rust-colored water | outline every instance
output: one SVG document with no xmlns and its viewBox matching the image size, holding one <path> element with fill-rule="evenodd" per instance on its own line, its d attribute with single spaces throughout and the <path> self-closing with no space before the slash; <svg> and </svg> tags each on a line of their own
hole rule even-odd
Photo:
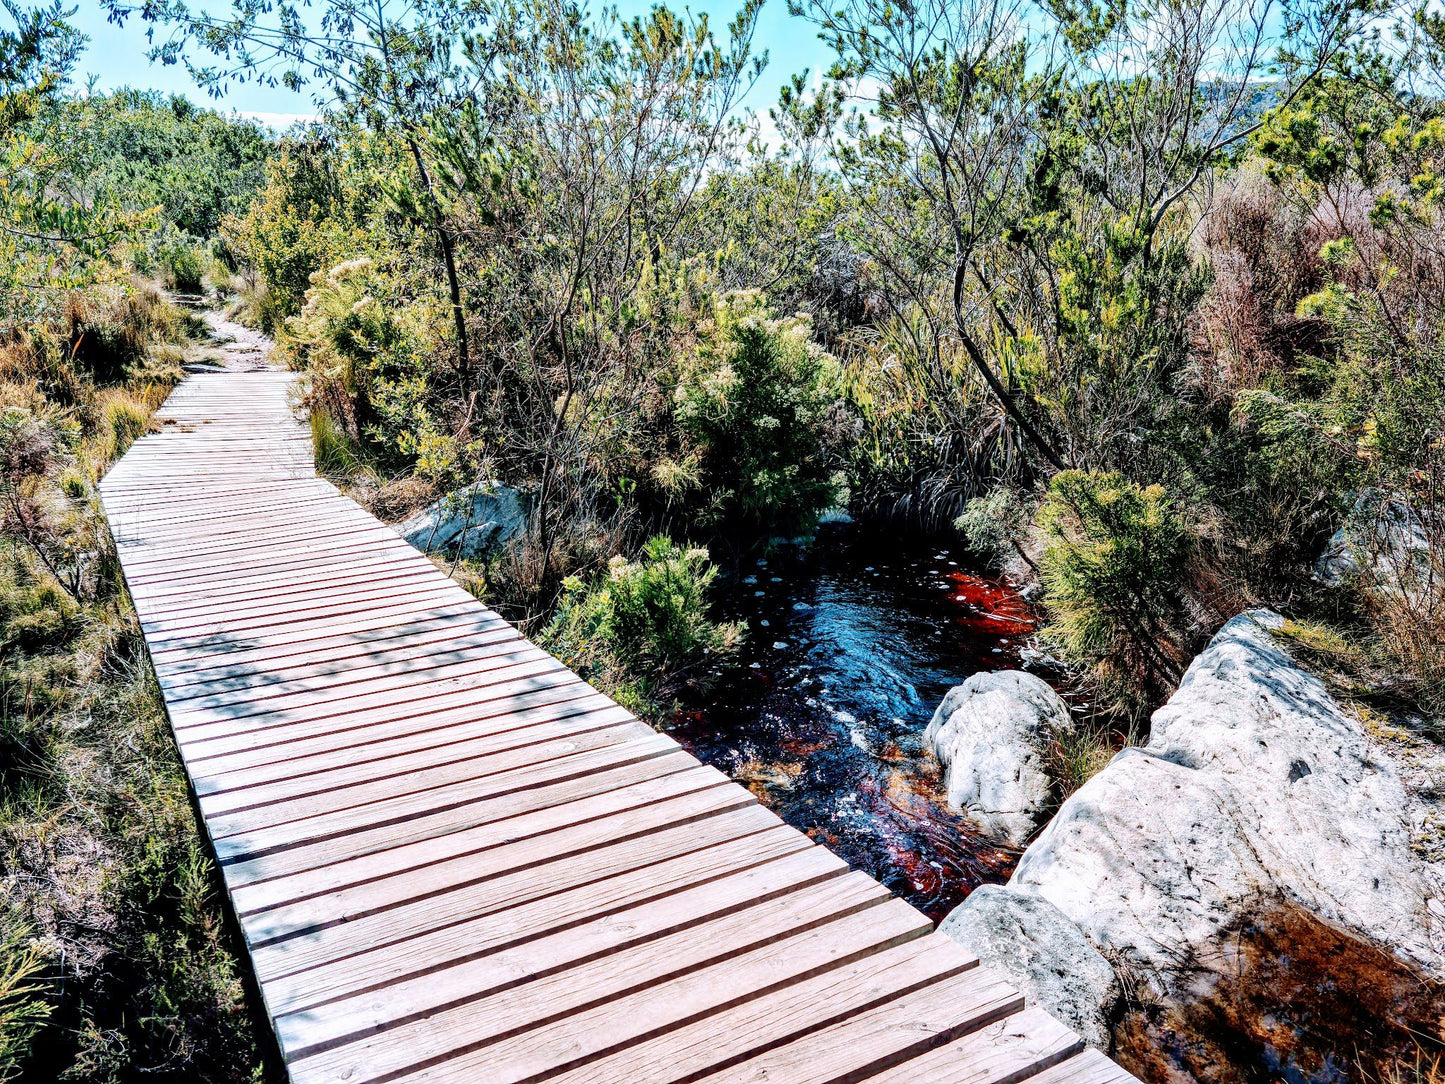
<svg viewBox="0 0 1445 1084">
<path fill-rule="evenodd" d="M 1345 1084 L 1414 1084 L 1445 1079 L 1439 1060 L 1445 1047 L 1445 991 L 1393 954 L 1338 929 L 1299 908 L 1283 904 L 1259 914 L 1203 953 L 1190 996 L 1182 1002 L 1135 1008 L 1117 1028 L 1117 1059 L 1149 1084 L 1191 1084 L 1196 1081 L 1226 1084 Z"/>
</svg>

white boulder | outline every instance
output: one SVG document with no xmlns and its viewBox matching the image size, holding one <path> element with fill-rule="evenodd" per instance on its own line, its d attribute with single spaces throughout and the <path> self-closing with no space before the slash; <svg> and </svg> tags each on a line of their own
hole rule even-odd
<svg viewBox="0 0 1445 1084">
<path fill-rule="evenodd" d="M 1039 677 L 1018 670 L 976 674 L 944 696 L 925 733 L 925 739 L 945 766 L 945 782 L 949 806 L 968 813 L 985 831 L 1015 845 L 1022 845 L 1037 828 L 1052 800 L 1052 781 L 1045 767 L 1047 743 L 1073 727 L 1067 707 L 1058 695 Z"/>
<path fill-rule="evenodd" d="M 1230 620 L 1191 666 L 1170 702 L 1154 714 L 1149 744 L 1125 750 L 1067 801 L 1026 852 L 1005 891 L 1046 901 L 1065 916 L 1098 952 L 1165 995 L 1184 995 L 1195 963 L 1214 954 L 1224 936 L 1262 910 L 1287 900 L 1367 940 L 1382 944 L 1437 976 L 1445 976 L 1445 940 L 1432 909 L 1441 910 L 1439 885 L 1412 849 L 1405 788 L 1394 765 L 1375 748 L 1360 722 L 1342 710 L 1318 678 L 1296 667 L 1272 634 L 1284 621 L 1269 611 L 1255 611 Z M 1021 934 L 1028 943 L 1018 952 L 1046 960 L 1059 936 L 1053 925 Z M 1072 1004 L 1040 986 L 1038 996 L 1044 1007 L 1066 1016 Z M 1099 988 L 1101 1011 L 1111 995 Z"/>
<path fill-rule="evenodd" d="M 478 556 L 507 543 L 525 531 L 527 524 L 526 504 L 517 490 L 494 481 L 481 482 L 443 497 L 395 528 L 398 534 L 410 544 L 425 553 L 444 553 L 468 557 Z"/>
<path fill-rule="evenodd" d="M 1344 525 L 1331 537 L 1314 568 L 1316 578 L 1327 586 L 1338 587 L 1358 579 L 1377 589 L 1409 595 L 1426 590 L 1431 571 L 1432 548 L 1437 555 L 1445 550 L 1439 523 L 1400 497 L 1389 497 L 1368 489 L 1358 497 Z"/>
</svg>

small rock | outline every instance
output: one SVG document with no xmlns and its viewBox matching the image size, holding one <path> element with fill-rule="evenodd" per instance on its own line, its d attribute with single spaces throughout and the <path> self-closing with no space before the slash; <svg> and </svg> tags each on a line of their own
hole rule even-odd
<svg viewBox="0 0 1445 1084">
<path fill-rule="evenodd" d="M 528 513 L 520 493 L 514 488 L 493 481 L 479 483 L 447 495 L 397 526 L 395 530 L 406 541 L 424 553 L 443 553 L 469 557 L 479 556 L 512 540 L 526 530 Z"/>
<path fill-rule="evenodd" d="M 1044 745 L 1055 735 L 1074 728 L 1066 705 L 1042 679 L 1019 670 L 976 674 L 949 692 L 936 710 L 924 736 L 946 768 L 945 782 L 950 806 L 968 812 L 986 831 L 1019 846 L 1035 832 L 1052 799 L 1052 782 L 1044 767 Z"/>
<path fill-rule="evenodd" d="M 1407 596 L 1422 589 L 1421 581 L 1429 578 L 1433 532 L 1437 546 L 1442 526 L 1402 498 L 1390 497 L 1372 489 L 1359 494 L 1344 525 L 1331 537 L 1314 568 L 1316 579 L 1328 586 L 1339 587 L 1357 579 L 1365 579 L 1373 588 Z"/>
</svg>

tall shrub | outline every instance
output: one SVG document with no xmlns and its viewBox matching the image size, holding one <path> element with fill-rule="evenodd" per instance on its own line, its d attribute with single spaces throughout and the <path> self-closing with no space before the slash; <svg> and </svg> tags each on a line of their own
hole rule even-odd
<svg viewBox="0 0 1445 1084">
<path fill-rule="evenodd" d="M 837 400 L 838 370 L 837 361 L 813 343 L 807 316 L 774 317 L 758 291 L 730 292 L 717 302 L 712 319 L 702 325 L 695 350 L 684 364 L 676 393 L 676 418 L 682 439 L 682 461 L 690 465 L 699 493 L 706 499 L 696 510 L 704 527 L 749 534 L 786 534 L 810 527 L 819 513 L 837 498 L 842 484 L 829 461 L 824 434 L 830 405 Z"/>
<path fill-rule="evenodd" d="M 1047 540 L 1040 565 L 1051 620 L 1046 630 L 1071 659 L 1087 664 L 1105 691 L 1126 708 L 1140 710 L 1163 698 L 1181 675 L 1189 628 L 1183 586 L 1188 576 L 1194 539 L 1178 509 L 1161 485 L 1141 487 L 1118 474 L 1070 470 L 1053 477 L 1038 515 Z"/>
</svg>

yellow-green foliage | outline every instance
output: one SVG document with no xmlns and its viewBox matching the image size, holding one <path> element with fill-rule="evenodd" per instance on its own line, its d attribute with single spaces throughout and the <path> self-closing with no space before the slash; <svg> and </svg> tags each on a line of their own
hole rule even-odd
<svg viewBox="0 0 1445 1084">
<path fill-rule="evenodd" d="M 105 460 L 113 461 L 123 455 L 137 439 L 152 428 L 151 417 L 155 409 L 153 405 L 126 392 L 114 392 L 104 396 L 101 409 L 100 428 L 97 438 L 101 453 Z"/>
<path fill-rule="evenodd" d="M 1053 477 L 1038 514 L 1047 542 L 1039 565 L 1051 619 L 1047 631 L 1070 659 L 1087 665 L 1110 693 L 1126 706 L 1145 709 L 1164 696 L 1181 673 L 1189 627 L 1181 587 L 1185 580 L 1194 541 L 1177 508 L 1161 485 L 1141 487 L 1116 474 L 1065 470 Z"/>
<path fill-rule="evenodd" d="M 660 464 L 653 472 L 658 481 L 677 490 L 696 484 L 693 500 L 700 526 L 749 534 L 789 534 L 810 527 L 818 514 L 837 499 L 842 484 L 824 446 L 825 415 L 838 396 L 841 375 L 836 361 L 812 341 L 810 321 L 805 316 L 774 317 L 759 291 L 731 293 L 715 302 L 711 319 L 703 321 L 693 353 L 683 362 L 676 392 L 676 424 L 682 436 L 680 457 Z"/>
<path fill-rule="evenodd" d="M 320 473 L 338 479 L 350 479 L 361 469 L 361 459 L 357 443 L 325 408 L 314 408 L 310 411 L 309 418 L 316 467 Z"/>
<path fill-rule="evenodd" d="M 364 234 L 348 202 L 358 194 L 354 185 L 348 188 L 342 176 L 341 164 L 324 148 L 304 141 L 286 142 L 266 165 L 267 182 L 244 214 L 224 219 L 223 235 L 266 285 L 257 305 L 261 325 L 268 330 L 279 330 L 287 319 L 300 312 L 313 275 L 332 266 L 359 248 Z"/>
<path fill-rule="evenodd" d="M 46 955 L 34 941 L 31 930 L 11 915 L 0 915 L 0 1080 L 8 1080 L 18 1073 L 30 1041 L 49 1016 L 50 1008 L 44 997 L 43 977 L 47 966 Z"/>
<path fill-rule="evenodd" d="M 309 405 L 362 449 L 393 465 L 404 464 L 433 480 L 447 477 L 456 464 L 457 445 L 433 413 L 436 402 L 431 386 L 438 315 L 436 308 L 416 301 L 403 305 L 395 280 L 366 256 L 339 263 L 313 275 L 300 313 L 288 320 L 278 340 L 278 356 L 310 376 Z M 329 453 L 338 449 L 333 441 L 325 450 Z"/>
<path fill-rule="evenodd" d="M 651 714 L 662 710 L 682 682 L 705 682 L 741 640 L 741 626 L 713 622 L 708 616 L 707 593 L 717 573 L 705 549 L 686 549 L 660 535 L 649 541 L 635 562 L 615 557 L 605 575 L 589 582 L 573 577 L 566 581 L 561 606 L 540 641 L 564 661 L 634 710 Z"/>
</svg>

